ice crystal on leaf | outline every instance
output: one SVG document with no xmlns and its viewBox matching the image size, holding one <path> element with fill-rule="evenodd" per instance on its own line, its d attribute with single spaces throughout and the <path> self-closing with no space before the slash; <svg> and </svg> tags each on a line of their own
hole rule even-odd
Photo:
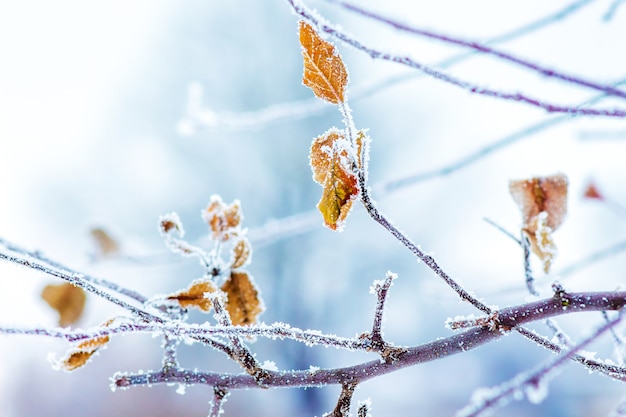
<svg viewBox="0 0 626 417">
<path fill-rule="evenodd" d="M 336 53 L 333 45 L 321 39 L 312 27 L 306 23 L 300 20 L 299 25 L 299 30 L 300 42 L 303 48 L 302 52 L 304 59 L 304 63 L 303 84 L 309 87 L 317 97 L 334 104 L 338 104 L 344 101 L 345 90 L 348 80 L 348 75 L 341 57 Z"/>
<path fill-rule="evenodd" d="M 358 164 L 354 159 L 356 153 L 349 152 L 351 148 L 342 131 L 335 128 L 331 128 L 321 136 L 313 140 L 310 152 L 310 163 L 313 173 L 313 179 L 323 187 L 322 196 L 317 206 L 323 217 L 325 225 L 333 230 L 342 229 L 345 220 L 350 211 L 353 201 L 359 196 L 358 178 L 354 167 Z"/>
<path fill-rule="evenodd" d="M 251 251 L 251 247 L 249 241 L 245 238 L 240 238 L 234 245 L 232 251 L 230 264 L 232 269 L 237 269 L 242 267 L 250 263 Z"/>
<path fill-rule="evenodd" d="M 202 217 L 209 226 L 212 232 L 212 238 L 217 241 L 226 241 L 235 236 L 239 235 L 240 230 L 239 225 L 243 217 L 241 210 L 241 206 L 239 201 L 235 200 L 230 205 L 226 205 L 219 196 L 213 195 L 210 199 L 209 205 L 202 213 Z"/>
<path fill-rule="evenodd" d="M 69 372 L 81 367 L 85 365 L 97 351 L 109 342 L 109 335 L 103 335 L 88 339 L 81 342 L 69 349 L 66 353 L 64 358 L 59 361 L 53 360 L 53 366 L 57 369 L 62 369 Z M 113 323 L 114 318 L 103 323 L 101 327 L 108 327 Z"/>
<path fill-rule="evenodd" d="M 194 307 L 206 312 L 210 311 L 211 307 L 211 303 L 210 299 L 206 297 L 206 293 L 212 293 L 218 290 L 213 282 L 207 279 L 200 279 L 192 282 L 189 288 L 185 290 L 169 296 L 166 298 L 169 300 L 174 300 L 178 302 L 181 307 L 185 308 Z"/>
</svg>

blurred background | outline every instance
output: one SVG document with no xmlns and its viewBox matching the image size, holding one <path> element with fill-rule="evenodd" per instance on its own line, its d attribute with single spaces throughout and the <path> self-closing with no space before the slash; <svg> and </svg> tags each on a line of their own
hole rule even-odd
<svg viewBox="0 0 626 417">
<path fill-rule="evenodd" d="M 197 261 L 169 255 L 157 231 L 158 216 L 174 211 L 180 215 L 190 240 L 206 244 L 207 229 L 199 214 L 212 194 L 241 201 L 255 251 L 249 268 L 265 300 L 264 323 L 278 321 L 348 337 L 370 330 L 375 301 L 368 288 L 389 270 L 400 274 L 389 295 L 385 326 L 385 338 L 398 345 L 416 345 L 452 334 L 444 325 L 446 318 L 475 312 L 357 206 L 340 234 L 325 229 L 315 210 L 322 189 L 312 180 L 307 158 L 311 139 L 342 121 L 335 107 L 318 102 L 301 83 L 302 61 L 297 35 L 297 18 L 285 1 L 106 1 L 0 2 L 0 236 L 80 270 L 152 296 L 179 290 L 204 273 Z M 571 291 L 612 290 L 623 286 L 626 257 L 622 252 L 573 271 L 568 267 L 626 239 L 626 121 L 602 117 L 566 118 L 521 104 L 474 95 L 392 63 L 376 61 L 343 45 L 337 45 L 350 73 L 349 96 L 356 126 L 368 129 L 372 141 L 369 176 L 380 207 L 400 229 L 433 255 L 449 274 L 489 305 L 507 306 L 527 302 L 521 250 L 514 241 L 483 220 L 487 218 L 516 234 L 522 219 L 508 192 L 508 180 L 562 172 L 570 178 L 569 217 L 554 236 L 560 252 L 549 277 L 534 263 L 539 291 L 546 297 L 555 278 Z M 612 0 L 502 2 L 491 0 L 442 2 L 365 1 L 358 3 L 419 27 L 482 42 L 514 33 L 497 47 L 547 67 L 608 84 L 626 78 L 626 7 Z M 47 358 L 51 352 L 60 358 L 68 347 L 66 342 L 24 336 L 0 337 L 0 408 L 3 416 L 206 416 L 211 387 L 188 387 L 184 396 L 167 386 L 142 387 L 113 393 L 109 387 L 111 374 L 160 368 L 160 340 L 140 334 L 114 338 L 91 363 L 71 374 L 53 370 Z M 495 386 L 551 357 L 550 353 L 513 333 L 499 341 L 464 354 L 407 369 L 361 384 L 354 400 L 372 399 L 374 416 L 451 416 L 468 402 L 475 388 Z M 443 62 L 468 51 L 407 35 L 322 2 L 311 2 L 322 14 L 374 48 L 408 56 L 476 84 L 510 92 L 520 92 L 558 104 L 576 106 L 598 95 L 483 56 L 473 55 L 450 66 Z M 511 416 L 605 416 L 626 396 L 624 386 L 571 364 L 550 383 L 548 397 L 539 406 L 518 400 L 495 414 Z M 51 278 L 3 262 L 0 266 L 0 324 L 5 327 L 56 327 L 57 316 L 39 296 Z M 226 416 L 318 416 L 333 409 L 340 387 L 306 389 L 236 391 L 225 405 Z M 261 361 L 273 360 L 280 369 L 347 366 L 377 357 L 373 355 L 307 347 L 294 342 L 258 340 L 252 347 Z M 198 345 L 179 348 L 182 367 L 240 372 L 222 356 Z M 89 229 L 100 226 L 119 242 L 125 258 L 94 262 Z M 575 341 L 603 322 L 600 314 L 579 314 L 557 320 Z M 120 311 L 91 296 L 78 327 L 93 327 Z M 618 361 L 609 336 L 592 346 L 600 357 Z M 610 204 L 582 198 L 590 180 L 598 186 Z M 462 167 L 458 163 L 496 142 L 504 144 Z M 521 34 L 514 31 L 563 11 L 569 11 Z M 619 100 L 603 99 L 597 106 L 626 108 Z M 529 327 L 551 335 L 541 322 Z M 438 170 L 451 166 L 460 168 L 439 176 Z"/>
</svg>

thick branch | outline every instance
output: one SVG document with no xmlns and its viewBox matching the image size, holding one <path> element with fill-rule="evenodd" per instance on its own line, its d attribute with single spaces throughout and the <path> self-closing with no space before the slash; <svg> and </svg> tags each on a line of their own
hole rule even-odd
<svg viewBox="0 0 626 417">
<path fill-rule="evenodd" d="M 408 348 L 392 362 L 372 361 L 353 366 L 315 371 L 307 370 L 279 372 L 267 371 L 267 376 L 263 381 L 264 387 L 311 387 L 319 385 L 357 383 L 418 364 L 436 360 L 472 349 L 499 338 L 508 333 L 504 329 L 516 329 L 527 337 L 556 352 L 561 352 L 560 347 L 550 343 L 546 344 L 540 336 L 536 337 L 532 332 L 516 327 L 530 322 L 569 313 L 588 311 L 618 310 L 626 305 L 626 292 L 595 292 L 593 293 L 574 293 L 500 310 L 499 319 L 500 327 L 492 330 L 487 326 L 471 329 L 461 333 L 425 344 Z M 165 377 L 160 373 L 149 373 L 137 375 L 125 375 L 117 377 L 113 383 L 118 387 L 164 383 L 204 384 L 232 389 L 251 388 L 259 388 L 257 380 L 249 375 L 243 374 L 237 375 L 212 372 L 200 372 L 185 370 L 177 370 Z M 626 368 L 606 364 L 574 355 L 571 359 L 583 364 L 591 370 L 602 372 L 609 377 L 626 381 Z"/>
</svg>

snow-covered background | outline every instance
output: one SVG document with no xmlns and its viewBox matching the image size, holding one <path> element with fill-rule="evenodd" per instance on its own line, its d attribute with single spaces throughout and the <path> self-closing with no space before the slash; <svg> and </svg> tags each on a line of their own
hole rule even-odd
<svg viewBox="0 0 626 417">
<path fill-rule="evenodd" d="M 167 253 L 156 228 L 159 215 L 174 211 L 181 216 L 190 239 L 202 242 L 207 230 L 199 215 L 213 193 L 228 201 L 240 199 L 250 233 L 271 221 L 314 210 L 322 189 L 312 181 L 307 159 L 311 139 L 342 121 L 332 105 L 320 107 L 301 83 L 302 61 L 297 36 L 297 20 L 285 1 L 106 1 L 0 2 L 0 236 L 77 268 L 151 295 L 178 290 L 203 273 L 194 260 L 179 260 Z M 540 276 L 538 287 L 546 297 L 559 270 L 626 237 L 626 218 L 580 196 L 592 177 L 608 197 L 626 206 L 626 125 L 623 119 L 570 119 L 527 137 L 453 173 L 414 184 L 377 198 L 380 208 L 438 261 L 450 274 L 487 303 L 502 306 L 526 302 L 521 252 L 514 242 L 482 220 L 486 217 L 515 232 L 521 220 L 508 192 L 508 180 L 563 172 L 570 178 L 569 216 L 555 237 L 560 252 L 551 277 Z M 323 228 L 320 220 L 311 231 L 257 246 L 250 269 L 268 305 L 262 319 L 349 336 L 369 330 L 375 301 L 367 289 L 389 269 L 400 275 L 390 293 L 384 335 L 396 344 L 416 345 L 451 333 L 443 325 L 447 317 L 474 312 L 357 206 L 340 235 Z M 413 72 L 396 64 L 375 61 L 343 45 L 337 45 L 349 70 L 351 105 L 358 128 L 368 128 L 372 141 L 369 179 L 375 184 L 447 166 L 487 145 L 557 116 L 520 104 L 477 96 L 422 75 L 364 94 L 371 85 Z M 51 370 L 47 353 L 63 354 L 67 344 L 49 339 L 0 337 L 0 408 L 3 416 L 200 416 L 207 413 L 211 387 L 190 387 L 183 397 L 172 387 L 158 386 L 111 393 L 108 379 L 114 372 L 159 368 L 159 340 L 141 336 L 115 338 L 90 365 L 71 374 Z M 372 398 L 374 415 L 451 415 L 466 404 L 475 388 L 496 385 L 550 357 L 550 353 L 512 334 L 498 342 L 464 354 L 397 372 L 361 385 L 354 399 Z M 500 45 L 501 49 L 558 70 L 609 84 L 626 77 L 626 6 L 605 18 L 614 1 L 596 0 L 552 25 Z M 570 1 L 443 1 L 365 1 L 361 3 L 414 25 L 483 42 L 564 8 Z M 538 406 L 518 401 L 502 412 L 508 416 L 603 416 L 619 403 L 625 387 L 571 364 L 550 386 L 549 397 Z M 486 57 L 475 56 L 446 70 L 453 75 L 491 88 L 524 92 L 556 103 L 576 105 L 595 95 Z M 55 326 L 56 317 L 38 296 L 50 278 L 11 265 L 0 264 L 0 323 L 4 326 Z M 233 392 L 226 405 L 226 415 L 313 416 L 333 409 L 339 388 Z M 432 65 L 465 51 L 403 34 L 321 3 L 311 4 L 366 43 Z M 260 360 L 273 360 L 281 370 L 349 365 L 375 356 L 259 340 L 253 347 Z M 610 290 L 622 285 L 626 258 L 619 255 L 559 280 L 570 290 Z M 90 262 L 89 228 L 102 225 L 119 241 L 126 252 L 151 262 Z M 237 371 L 219 355 L 196 346 L 181 348 L 182 366 Z M 113 307 L 92 297 L 79 327 L 95 325 L 116 313 Z M 591 313 L 559 320 L 578 340 L 602 318 Z M 193 123 L 184 117 L 201 92 L 202 120 Z M 601 357 L 613 358 L 609 342 L 594 345 Z M 307 105 L 317 109 L 310 117 L 294 113 Z M 617 100 L 604 100 L 601 105 L 626 107 Z M 291 112 L 293 117 L 269 117 Z"/>
</svg>

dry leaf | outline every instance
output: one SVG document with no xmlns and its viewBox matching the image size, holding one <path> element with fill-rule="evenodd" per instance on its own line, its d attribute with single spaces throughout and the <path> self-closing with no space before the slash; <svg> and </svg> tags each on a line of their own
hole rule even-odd
<svg viewBox="0 0 626 417">
<path fill-rule="evenodd" d="M 604 197 L 599 190 L 595 184 L 596 183 L 590 182 L 587 186 L 586 191 L 585 189 L 584 197 L 589 199 L 604 200 Z"/>
<path fill-rule="evenodd" d="M 59 313 L 59 325 L 65 327 L 76 322 L 81 317 L 86 300 L 85 292 L 80 288 L 68 283 L 56 284 L 47 285 L 43 290 L 41 296 L 49 305 Z"/>
<path fill-rule="evenodd" d="M 213 195 L 207 208 L 202 213 L 203 218 L 210 227 L 212 231 L 212 235 L 213 239 L 221 241 L 226 241 L 232 237 L 238 235 L 238 227 L 243 217 L 241 210 L 240 202 L 236 199 L 231 205 L 226 205 L 219 196 Z"/>
<path fill-rule="evenodd" d="M 357 175 L 348 167 L 350 160 L 348 151 L 349 143 L 344 137 L 343 132 L 336 129 L 331 129 L 313 141 L 310 153 L 310 162 L 313 173 L 313 179 L 322 185 L 323 189 L 322 196 L 317 206 L 323 217 L 326 226 L 333 230 L 341 229 L 346 218 L 350 211 L 353 202 L 359 194 L 358 181 Z"/>
<path fill-rule="evenodd" d="M 67 371 L 72 371 L 86 364 L 93 354 L 107 343 L 109 342 L 109 338 L 108 334 L 103 336 L 85 340 L 68 350 L 63 360 L 56 365 Z M 101 327 L 107 327 L 114 322 L 114 319 L 110 319 L 103 323 Z"/>
<path fill-rule="evenodd" d="M 264 307 L 257 289 L 248 273 L 244 271 L 233 271 L 228 279 L 226 280 L 221 289 L 227 294 L 226 309 L 229 313 L 233 325 L 247 325 L 254 324 L 258 316 L 263 312 Z"/>
<path fill-rule="evenodd" d="M 348 79 L 347 72 L 340 56 L 336 53 L 333 45 L 321 39 L 312 27 L 304 21 L 299 21 L 299 32 L 300 42 L 303 48 L 304 65 L 303 84 L 311 88 L 317 97 L 328 101 L 334 104 L 340 103 L 344 101 L 344 94 Z"/>
<path fill-rule="evenodd" d="M 237 269 L 242 267 L 250 262 L 251 249 L 250 244 L 248 240 L 243 238 L 236 242 L 233 248 L 231 258 L 231 269 Z"/>
<path fill-rule="evenodd" d="M 89 231 L 95 243 L 100 256 L 105 257 L 117 254 L 120 249 L 118 244 L 104 229 L 100 228 L 93 228 Z"/>
<path fill-rule="evenodd" d="M 562 224 L 567 211 L 567 197 L 568 181 L 565 175 L 558 174 L 547 177 L 537 177 L 526 180 L 519 180 L 511 181 L 509 187 L 513 198 L 522 212 L 523 220 L 522 229 L 528 238 L 531 245 L 531 250 L 542 260 L 545 273 L 549 272 L 550 267 L 556 254 L 556 247 L 550 234 Z"/>
<path fill-rule="evenodd" d="M 109 335 L 86 340 L 67 352 L 65 357 L 60 365 L 65 371 L 72 371 L 86 364 L 96 351 L 109 342 Z"/>
<path fill-rule="evenodd" d="M 191 286 L 187 289 L 181 292 L 168 296 L 167 299 L 177 301 L 181 307 L 186 308 L 193 307 L 198 308 L 203 311 L 208 312 L 211 308 L 211 302 L 205 295 L 205 293 L 211 293 L 217 291 L 217 288 L 212 281 L 204 279 L 200 279 L 191 283 Z"/>
<path fill-rule="evenodd" d="M 160 217 L 159 222 L 159 229 L 162 235 L 171 237 L 175 233 L 179 237 L 183 237 L 185 232 L 183 228 L 182 223 L 179 217 L 176 213 L 170 213 Z"/>
</svg>

